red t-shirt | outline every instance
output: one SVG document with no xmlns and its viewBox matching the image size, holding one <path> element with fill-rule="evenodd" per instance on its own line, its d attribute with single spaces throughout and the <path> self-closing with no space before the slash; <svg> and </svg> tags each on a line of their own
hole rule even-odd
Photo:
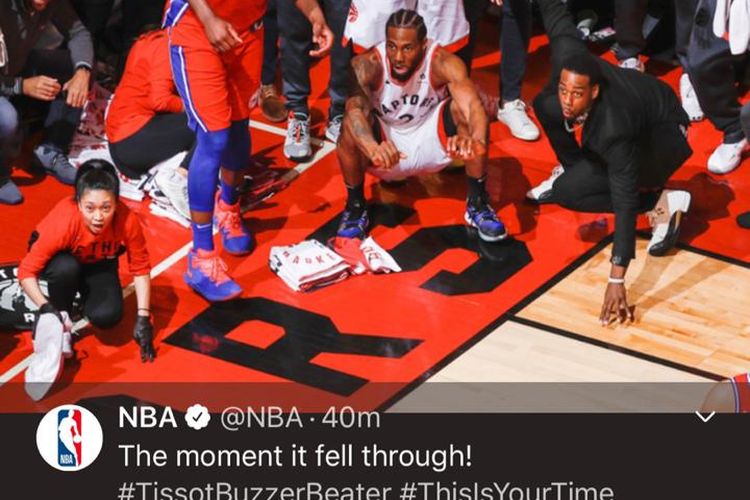
<svg viewBox="0 0 750 500">
<path fill-rule="evenodd" d="M 113 220 L 107 228 L 98 235 L 91 233 L 84 223 L 83 217 L 75 200 L 70 197 L 61 200 L 45 218 L 37 226 L 38 239 L 34 242 L 30 250 L 20 263 L 18 273 L 19 280 L 31 277 L 38 277 L 52 257 L 59 252 L 71 252 L 80 263 L 88 264 L 117 257 L 122 246 L 126 249 L 130 273 L 135 276 L 144 275 L 150 273 L 150 261 L 139 219 L 123 204 L 118 202 Z"/>
<path fill-rule="evenodd" d="M 106 120 L 106 131 L 109 142 L 114 143 L 126 139 L 141 129 L 151 118 L 160 113 L 179 113 L 183 111 L 183 103 L 176 91 L 171 69 L 169 53 L 169 38 L 167 32 L 162 30 L 150 33 L 138 39 L 130 51 L 122 79 L 116 90 L 108 110 Z"/>
</svg>

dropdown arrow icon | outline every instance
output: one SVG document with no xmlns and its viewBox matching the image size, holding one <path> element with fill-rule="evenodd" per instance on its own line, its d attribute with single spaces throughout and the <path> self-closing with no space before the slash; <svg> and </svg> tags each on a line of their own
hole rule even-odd
<svg viewBox="0 0 750 500">
<path fill-rule="evenodd" d="M 709 421 L 716 413 L 715 411 L 710 413 L 711 414 L 703 415 L 701 412 L 697 411 L 695 413 L 701 420 L 701 421 L 705 423 Z"/>
</svg>

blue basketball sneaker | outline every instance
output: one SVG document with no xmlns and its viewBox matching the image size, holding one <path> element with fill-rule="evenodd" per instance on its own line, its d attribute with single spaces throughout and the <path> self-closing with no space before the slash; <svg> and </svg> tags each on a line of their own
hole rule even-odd
<svg viewBox="0 0 750 500">
<path fill-rule="evenodd" d="M 485 241 L 490 242 L 497 242 L 507 237 L 507 229 L 497 216 L 495 212 L 489 204 L 483 203 L 478 207 L 473 206 L 471 203 L 467 203 L 467 210 L 465 214 L 465 220 L 467 224 L 477 229 L 480 238 Z"/>
<path fill-rule="evenodd" d="M 198 250 L 193 249 L 188 254 L 187 270 L 184 274 L 184 279 L 187 284 L 207 300 L 212 302 L 229 300 L 238 296 L 244 291 L 227 273 L 227 266 L 214 251 Z"/>
<path fill-rule="evenodd" d="M 239 202 L 232 205 L 227 204 L 217 195 L 214 216 L 214 221 L 221 235 L 224 250 L 233 255 L 242 255 L 250 253 L 255 245 L 255 242 L 252 234 L 242 221 Z"/>
<path fill-rule="evenodd" d="M 369 224 L 369 217 L 366 209 L 363 209 L 361 214 L 358 218 L 354 218 L 351 210 L 345 209 L 341 217 L 341 220 L 336 235 L 337 237 L 348 238 L 354 238 L 365 239 L 367 235 L 367 228 Z"/>
</svg>

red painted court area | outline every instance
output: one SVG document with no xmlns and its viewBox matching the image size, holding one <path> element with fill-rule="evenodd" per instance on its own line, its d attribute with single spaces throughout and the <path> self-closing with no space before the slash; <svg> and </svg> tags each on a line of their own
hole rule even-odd
<svg viewBox="0 0 750 500">
<path fill-rule="evenodd" d="M 88 326 L 77 345 L 77 361 L 67 363 L 61 380 L 42 403 L 34 404 L 24 394 L 20 371 L 0 388 L 3 410 L 38 411 L 87 397 L 124 394 L 149 401 L 188 406 L 196 397 L 215 407 L 241 395 L 244 404 L 301 404 L 306 410 L 345 404 L 364 409 L 379 408 L 480 338 L 515 305 L 524 300 L 613 232 L 612 216 L 574 213 L 549 204 L 539 208 L 524 201 L 525 191 L 548 176 L 556 161 L 545 138 L 530 144 L 512 138 L 502 124 L 492 124 L 488 188 L 495 206 L 513 238 L 497 245 L 482 242 L 463 224 L 466 184 L 463 171 L 410 179 L 404 187 L 385 187 L 369 177 L 366 192 L 373 206 L 373 237 L 395 257 L 405 272 L 391 275 L 365 275 L 310 293 L 295 293 L 268 269 L 269 247 L 297 243 L 313 235 L 323 240 L 332 234 L 346 195 L 334 151 L 320 158 L 290 186 L 244 215 L 257 237 L 259 247 L 246 259 L 224 255 L 233 275 L 246 290 L 240 300 L 211 306 L 189 289 L 182 279 L 190 236 L 188 230 L 149 213 L 146 204 L 129 203 L 141 215 L 155 272 L 152 297 L 158 356 L 153 364 L 142 364 L 131 336 L 135 303 L 133 294 L 126 299 L 126 318 L 114 329 L 100 332 Z M 694 201 L 681 235 L 684 245 L 750 263 L 750 236 L 737 227 L 733 217 L 750 209 L 750 161 L 726 177 L 709 174 L 704 165 L 721 136 L 707 121 L 690 127 L 690 140 L 695 153 L 669 184 L 690 190 Z M 16 168 L 14 176 L 26 200 L 21 206 L 0 208 L 4 235 L 0 261 L 17 261 L 22 257 L 30 231 L 56 201 L 71 194 L 69 189 L 50 179 L 39 180 Z M 0 333 L 0 374 L 9 374 L 31 354 L 30 332 Z M 546 37 L 536 36 L 532 44 L 524 100 L 531 101 L 548 77 Z M 490 93 L 497 94 L 499 53 L 488 44 L 476 53 L 473 76 L 478 85 Z M 252 129 L 253 152 L 280 169 L 294 168 L 281 154 L 283 135 Z M 314 68 L 313 135 L 322 136 L 328 66 L 324 60 Z M 651 67 L 676 89 L 680 69 Z M 244 384 L 231 389 L 199 383 L 255 382 L 258 393 Z M 644 217 L 640 227 L 649 229 Z"/>
</svg>

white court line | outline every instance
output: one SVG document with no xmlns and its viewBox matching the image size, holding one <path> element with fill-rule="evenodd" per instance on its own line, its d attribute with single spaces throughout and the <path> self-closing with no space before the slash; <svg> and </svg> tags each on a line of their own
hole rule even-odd
<svg viewBox="0 0 750 500">
<path fill-rule="evenodd" d="M 335 149 L 336 145 L 328 141 L 323 141 L 313 137 L 311 142 L 317 146 L 321 146 L 308 162 L 301 163 L 282 176 L 280 180 L 286 183 L 291 182 Z M 150 274 L 153 279 L 177 262 L 186 256 L 193 243 L 189 242 L 153 267 Z M 1 387 L 27 368 L 30 363 L 33 352 L 0 376 L 0 387 Z M 277 135 L 286 136 L 286 129 L 250 120 L 250 127 Z M 78 331 L 88 324 L 88 320 L 82 319 L 74 324 L 73 331 Z M 123 289 L 123 298 L 127 297 L 134 292 L 134 284 L 131 283 Z M 243 207 L 244 211 L 252 207 Z M 213 233 L 216 234 L 216 228 Z"/>
</svg>

